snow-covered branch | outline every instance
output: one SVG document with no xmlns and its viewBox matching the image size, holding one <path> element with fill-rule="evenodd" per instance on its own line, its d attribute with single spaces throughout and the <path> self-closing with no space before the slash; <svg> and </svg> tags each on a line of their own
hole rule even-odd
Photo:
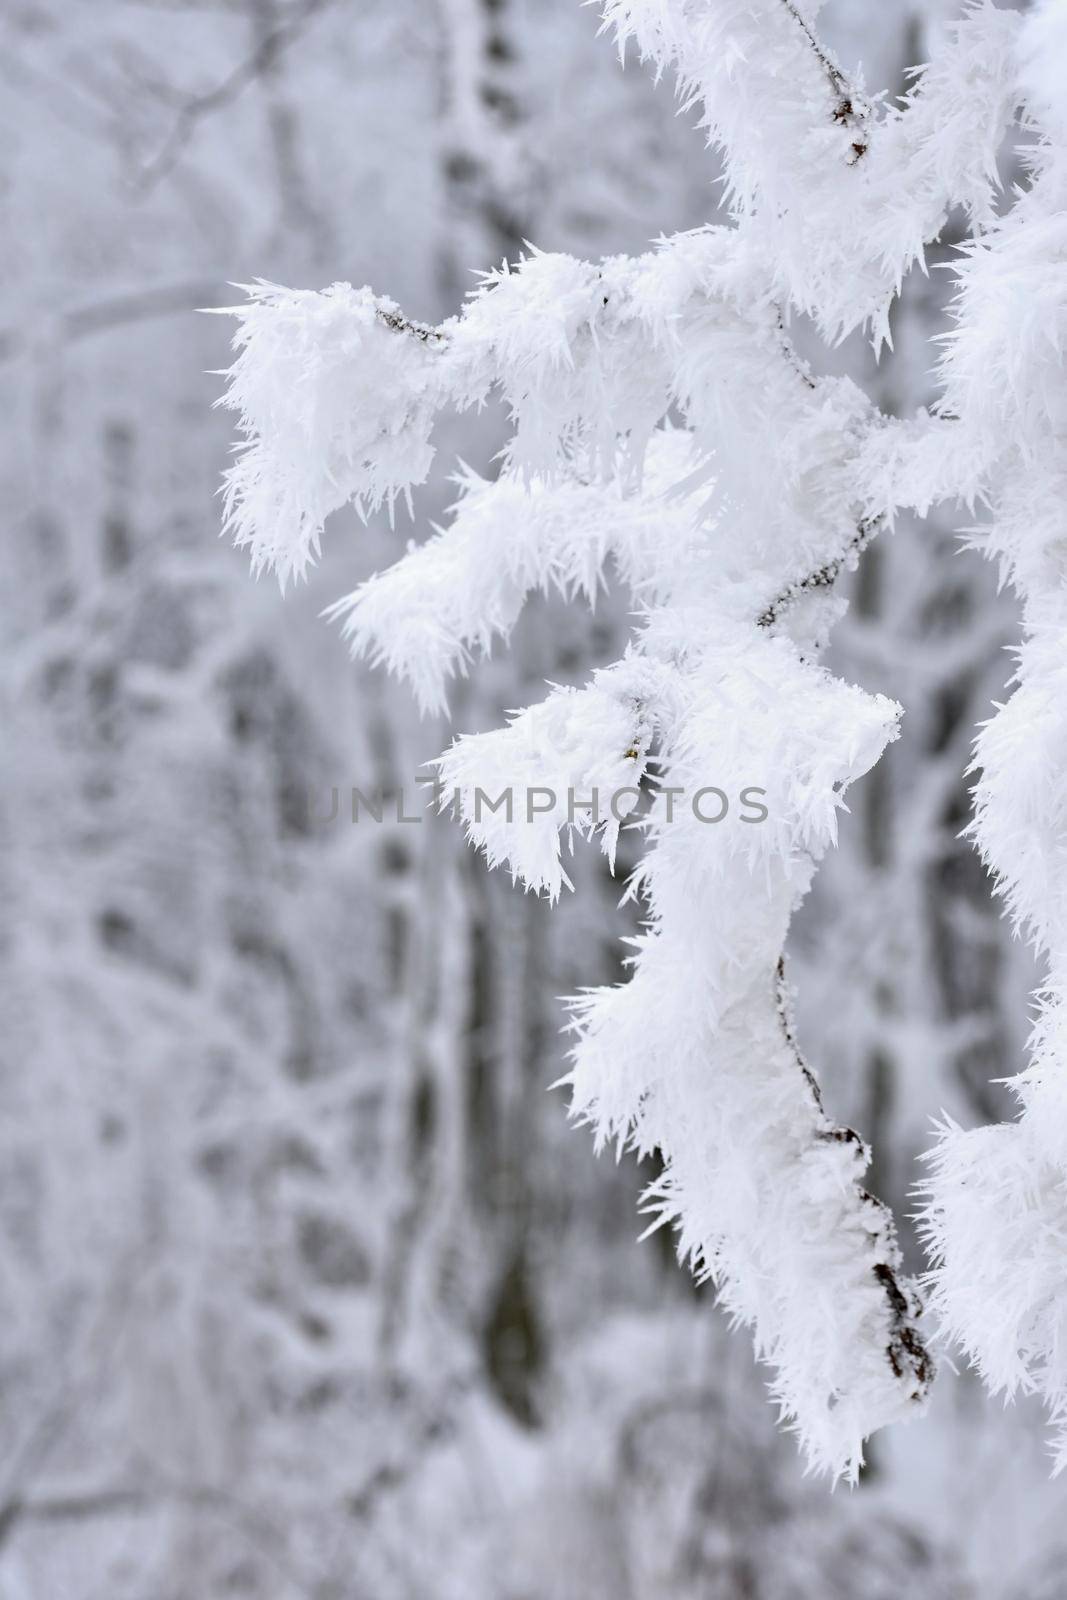
<svg viewBox="0 0 1067 1600">
<path fill-rule="evenodd" d="M 1067 122 L 1062 109 L 1062 72 L 1067 56 L 1067 7 L 1046 4 L 1025 23 L 1023 67 L 1028 109 L 1042 137 L 1034 156 L 1034 182 L 990 233 L 970 248 L 961 269 L 956 328 L 944 360 L 945 401 L 983 465 L 978 487 L 992 505 L 992 526 L 980 539 L 1022 598 L 1025 630 L 1012 695 L 983 728 L 976 746 L 976 814 L 972 832 L 1018 927 L 1049 962 L 1027 1070 L 1011 1082 L 1021 1107 L 1018 1121 L 966 1132 L 947 1122 L 934 1153 L 925 1216 L 935 1262 L 936 1303 L 946 1326 L 996 1392 L 1035 1391 L 1045 1399 L 1055 1426 L 1057 1470 L 1067 1464 L 1067 1299 L 1063 1292 L 1062 1261 L 1067 1232 L 1067 1124 L 1064 1066 L 1067 1056 L 1067 820 L 1063 777 L 1067 760 L 1067 590 L 1065 586 L 1063 507 L 1067 484 L 1064 355 L 1067 336 Z"/>
<path fill-rule="evenodd" d="M 596 833 L 611 857 L 625 816 L 585 809 L 592 790 L 651 787 L 647 853 L 632 886 L 648 912 L 628 982 L 581 998 L 570 1075 L 574 1109 L 605 1140 L 661 1153 L 665 1168 L 648 1201 L 776 1369 L 775 1393 L 815 1465 L 854 1477 L 870 1431 L 915 1409 L 933 1375 L 887 1213 L 862 1187 L 867 1148 L 829 1118 L 793 1035 L 780 963 L 791 916 L 835 834 L 844 794 L 895 738 L 900 707 L 828 676 L 817 653 L 841 607 L 834 584 L 900 507 L 991 500 L 997 516 L 991 546 L 1028 601 L 1019 691 L 981 739 L 978 835 L 1018 917 L 1052 954 L 1052 991 L 1018 1126 L 943 1143 L 929 1222 L 944 1266 L 936 1293 L 952 1327 L 998 1383 L 1036 1382 L 1062 1412 L 1067 1388 L 1050 1277 L 1064 1229 L 1054 1054 L 1067 978 L 1067 878 L 1063 878 L 1062 590 L 1064 235 L 1067 153 L 1034 42 L 1060 4 L 1026 22 L 984 0 L 972 6 L 901 104 L 892 107 L 848 79 L 814 32 L 815 5 L 796 0 L 606 0 L 604 21 L 703 105 L 708 135 L 722 151 L 734 224 L 676 236 L 640 257 L 588 262 L 536 251 L 485 276 L 460 315 L 436 328 L 409 321 L 394 303 L 341 283 L 319 294 L 257 285 L 242 308 L 228 396 L 247 440 L 227 481 L 227 522 L 237 541 L 284 580 L 307 568 L 330 513 L 351 502 L 361 515 L 406 496 L 429 472 L 437 413 L 502 397 L 514 427 L 497 482 L 464 472 L 451 524 L 335 606 L 355 649 L 409 678 L 424 709 L 442 709 L 449 681 L 511 632 L 528 593 L 546 588 L 593 603 L 610 562 L 640 613 L 627 654 L 580 690 L 555 690 L 496 732 L 457 741 L 440 762 L 474 841 L 534 891 L 560 894 L 565 840 Z M 885 340 L 891 300 L 955 205 L 979 228 L 962 265 L 958 331 L 944 363 L 946 395 L 937 415 L 886 419 L 852 382 L 809 372 L 788 341 L 787 313 L 806 311 L 830 339 L 865 324 Z M 1033 188 L 994 221 L 998 147 L 1023 99 L 1048 135 Z M 974 1188 L 990 1162 L 1008 1221 L 984 1264 L 978 1258 Z M 994 1312 L 1009 1287 L 1024 1310 L 1011 1328 Z M 524 797 L 538 788 L 553 799 L 528 811 Z"/>
</svg>

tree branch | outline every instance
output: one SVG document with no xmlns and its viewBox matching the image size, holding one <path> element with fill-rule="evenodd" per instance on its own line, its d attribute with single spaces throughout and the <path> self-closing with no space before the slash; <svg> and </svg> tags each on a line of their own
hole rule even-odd
<svg viewBox="0 0 1067 1600">
<path fill-rule="evenodd" d="M 427 344 L 444 345 L 448 343 L 447 336 L 440 330 L 431 325 L 407 318 L 400 311 L 387 311 L 379 305 L 376 309 L 379 320 L 393 331 L 411 336 Z"/>
<path fill-rule="evenodd" d="M 222 306 L 225 299 L 218 282 L 205 280 L 151 287 L 101 300 L 63 312 L 58 317 L 59 339 L 65 343 L 72 343 L 119 326 L 163 316 Z M 32 330 L 9 328 L 0 331 L 0 363 L 16 358 L 33 345 Z"/>
</svg>

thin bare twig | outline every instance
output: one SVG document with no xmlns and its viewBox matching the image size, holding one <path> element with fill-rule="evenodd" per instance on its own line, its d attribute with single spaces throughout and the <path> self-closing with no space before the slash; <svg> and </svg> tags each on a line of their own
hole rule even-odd
<svg viewBox="0 0 1067 1600">
<path fill-rule="evenodd" d="M 221 307 L 228 297 L 217 281 L 195 281 L 147 288 L 104 299 L 63 312 L 58 318 L 58 337 L 61 343 L 74 343 L 91 336 L 123 325 L 212 306 Z M 16 358 L 33 343 L 32 331 L 10 328 L 0 331 L 0 363 Z"/>
<path fill-rule="evenodd" d="M 234 100 L 254 81 L 268 72 L 282 54 L 298 40 L 312 21 L 338 0 L 304 0 L 298 11 L 262 35 L 251 54 L 211 91 L 188 97 L 180 108 L 172 128 L 159 152 L 142 170 L 139 181 L 142 190 L 151 189 L 170 171 L 191 138 L 200 120 Z M 174 92 L 167 87 L 166 94 L 171 98 Z"/>
<path fill-rule="evenodd" d="M 884 1294 L 890 1331 L 885 1348 L 886 1361 L 897 1379 L 910 1375 L 913 1399 L 921 1400 L 935 1374 L 934 1361 L 913 1324 L 923 1310 L 917 1296 L 907 1293 L 897 1277 L 898 1258 L 892 1214 L 884 1203 L 859 1184 L 855 1188 L 869 1224 L 868 1232 L 872 1246 L 883 1246 L 890 1259 L 875 1261 L 869 1270 Z M 870 1151 L 859 1134 L 851 1127 L 833 1125 L 825 1111 L 817 1079 L 802 1054 L 793 1023 L 784 956 L 779 958 L 775 971 L 774 1000 L 781 1030 L 811 1093 L 822 1127 L 815 1132 L 818 1140 L 854 1146 L 866 1167 Z"/>
<path fill-rule="evenodd" d="M 852 155 L 849 165 L 854 165 L 866 154 L 869 144 L 867 129 L 870 108 L 855 91 L 841 70 L 824 48 L 793 0 L 780 0 L 803 33 L 808 44 L 816 56 L 825 74 L 835 101 L 831 120 L 853 130 L 856 135 L 851 147 Z"/>
<path fill-rule="evenodd" d="M 766 629 L 775 625 L 784 613 L 806 595 L 832 589 L 842 570 L 865 549 L 879 529 L 884 519 L 875 517 L 863 519 L 858 523 L 856 532 L 845 551 L 805 577 L 786 587 L 756 618 L 757 626 Z"/>
<path fill-rule="evenodd" d="M 379 306 L 377 310 L 377 316 L 382 323 L 393 331 L 411 336 L 425 343 L 443 345 L 448 342 L 446 335 L 434 326 L 409 319 L 399 312 L 387 311 Z"/>
</svg>

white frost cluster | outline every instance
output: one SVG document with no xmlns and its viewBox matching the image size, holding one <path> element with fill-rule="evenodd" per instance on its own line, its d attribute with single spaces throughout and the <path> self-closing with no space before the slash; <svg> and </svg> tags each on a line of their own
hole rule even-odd
<svg viewBox="0 0 1067 1600">
<path fill-rule="evenodd" d="M 927 1218 L 941 1264 L 935 1294 L 949 1325 L 997 1384 L 1037 1383 L 1058 1412 L 1067 1397 L 1066 1296 L 1057 1277 L 1067 1218 L 1060 1000 L 1067 980 L 1067 841 L 1063 494 L 1067 156 L 1045 48 L 1062 37 L 1063 0 L 1028 17 L 975 3 L 899 106 L 851 84 L 817 37 L 811 0 L 605 0 L 605 24 L 679 79 L 723 152 L 733 223 L 667 239 L 643 257 L 589 263 L 536 252 L 485 277 L 460 316 L 432 329 L 411 323 L 389 302 L 339 284 L 319 295 L 259 287 L 243 309 L 229 396 L 247 440 L 227 485 L 229 526 L 282 579 L 304 569 L 331 509 L 389 504 L 427 474 L 435 412 L 503 396 L 514 430 L 498 480 L 463 474 L 451 522 L 335 606 L 354 649 L 409 679 L 424 709 L 442 709 L 450 681 L 511 631 L 530 592 L 547 588 L 592 604 L 609 565 L 633 595 L 638 618 L 626 655 L 581 689 L 555 689 L 498 731 L 456 742 L 440 761 L 445 789 L 458 790 L 469 837 L 531 889 L 558 896 L 574 837 L 596 835 L 612 857 L 622 817 L 567 806 L 630 785 L 653 790 L 645 857 L 634 886 L 649 914 L 625 984 L 584 995 L 574 1007 L 573 1106 L 599 1138 L 662 1154 L 663 1174 L 647 1201 L 775 1368 L 774 1393 L 816 1467 L 854 1477 L 871 1430 L 915 1411 L 933 1375 L 887 1211 L 862 1188 L 868 1153 L 857 1133 L 834 1125 L 793 1037 L 782 951 L 790 918 L 834 832 L 845 794 L 895 736 L 899 707 L 829 677 L 817 652 L 840 608 L 834 582 L 901 507 L 986 498 L 997 511 L 992 547 L 1026 597 L 1028 632 L 1016 695 L 982 735 L 978 836 L 1018 917 L 1051 954 L 1051 986 L 1017 1125 L 975 1134 L 945 1132 Z M 892 296 L 954 204 L 967 208 L 976 232 L 962 265 L 958 330 L 945 361 L 941 413 L 890 421 L 848 380 L 812 376 L 788 340 L 789 312 L 808 312 L 831 339 L 859 326 L 884 339 Z M 996 153 L 1021 104 L 1043 133 L 1036 183 L 996 221 Z M 757 826 L 738 808 L 711 826 L 687 802 L 706 785 L 764 790 L 768 819 Z M 557 801 L 526 820 L 524 793 L 550 788 Z M 514 815 L 485 804 L 509 787 Z"/>
<path fill-rule="evenodd" d="M 398 307 L 364 290 L 338 283 L 319 294 L 259 284 L 248 289 L 248 303 L 239 308 L 238 358 L 230 370 L 226 404 L 240 411 L 242 427 L 250 442 L 242 446 L 225 482 L 225 523 L 238 545 L 250 548 L 254 571 L 271 567 L 283 581 L 302 576 L 317 553 L 323 525 L 330 513 L 351 502 L 364 515 L 425 479 L 433 454 L 428 437 L 440 399 L 435 390 L 432 349 L 437 333 L 410 325 L 412 336 L 400 342 L 393 335 L 391 323 L 400 321 Z"/>
<path fill-rule="evenodd" d="M 603 10 L 622 47 L 631 38 L 644 58 L 675 68 L 687 99 L 702 106 L 709 137 L 722 150 L 731 203 L 745 221 L 744 254 L 754 281 L 809 313 L 832 338 L 873 319 L 879 339 L 888 336 L 888 309 L 907 269 L 922 258 L 924 244 L 938 234 L 951 204 L 964 205 L 977 223 L 991 218 L 998 146 L 1012 118 L 1016 72 L 1013 46 L 1020 18 L 981 0 L 952 31 L 950 48 L 921 74 L 903 106 L 872 102 L 861 83 L 847 78 L 813 32 L 818 5 L 810 0 L 719 0 L 703 6 L 651 0 L 607 0 Z"/>
</svg>

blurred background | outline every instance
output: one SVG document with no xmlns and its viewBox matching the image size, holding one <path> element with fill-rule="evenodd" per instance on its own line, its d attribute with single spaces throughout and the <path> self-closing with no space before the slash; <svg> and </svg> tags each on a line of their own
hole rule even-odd
<svg viewBox="0 0 1067 1600">
<path fill-rule="evenodd" d="M 663 1234 L 640 1244 L 636 1202 L 652 1167 L 599 1159 L 550 1086 L 563 1069 L 560 995 L 618 976 L 629 912 L 595 851 L 581 861 L 576 894 L 554 912 L 483 868 L 447 821 L 400 827 L 346 821 L 348 791 L 405 789 L 452 730 L 418 720 L 406 691 L 357 665 L 317 613 L 444 515 L 456 456 L 488 472 L 506 428 L 491 412 L 444 425 L 435 477 L 396 531 L 338 516 L 311 584 L 285 600 L 219 537 L 219 485 L 233 420 L 213 410 L 232 326 L 197 309 L 230 304 L 253 276 L 305 287 L 368 282 L 428 321 L 456 311 L 477 269 L 536 245 L 586 256 L 633 251 L 715 214 L 717 165 L 668 85 L 617 56 L 579 0 L 4 0 L 0 7 L 0 324 L 3 730 L 0 810 L 0 1600 L 1058 1600 L 1067 1593 L 1067 1531 L 1038 1416 L 1001 1407 L 947 1363 L 927 1420 L 879 1437 L 854 1493 L 806 1479 L 791 1439 L 779 1435 L 748 1343 L 693 1286 Z M 1021 1065 L 1033 976 L 966 841 L 970 739 L 1009 672 L 1015 606 L 946 521 L 901 525 L 865 555 L 832 665 L 906 706 L 904 737 L 863 785 L 796 929 L 792 959 L 803 1041 L 834 1113 L 875 1143 L 871 1186 L 898 1209 L 912 1268 L 922 1265 L 907 1218 L 932 1118 L 944 1108 L 965 1123 L 1010 1113 L 1000 1080 Z M 455 695 L 451 727 L 468 732 L 617 653 L 627 608 L 610 593 L 594 617 L 538 601 L 512 644 Z M 845 60 L 893 94 L 957 8 L 940 0 L 830 0 L 820 23 Z M 909 280 L 880 366 L 858 342 L 833 355 L 889 408 L 904 413 L 933 398 L 930 339 L 944 322 L 946 273 Z M 933 259 L 951 261 L 954 224 Z"/>
</svg>

